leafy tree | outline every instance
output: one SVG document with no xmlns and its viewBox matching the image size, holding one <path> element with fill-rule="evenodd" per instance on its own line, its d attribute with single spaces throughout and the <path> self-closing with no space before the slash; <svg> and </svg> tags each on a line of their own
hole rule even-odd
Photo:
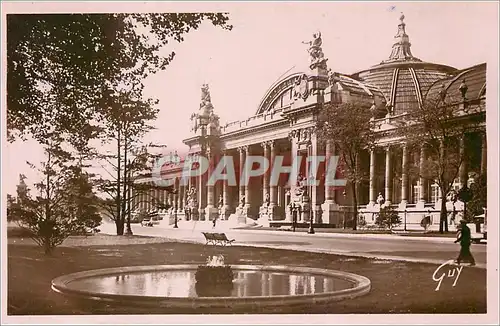
<svg viewBox="0 0 500 326">
<path fill-rule="evenodd" d="M 375 222 L 375 224 L 383 228 L 387 228 L 391 230 L 396 226 L 400 225 L 402 222 L 401 218 L 396 210 L 390 206 L 385 206 L 380 209 L 380 211 L 377 216 Z"/>
<path fill-rule="evenodd" d="M 472 199 L 467 204 L 467 210 L 465 219 L 469 221 L 474 221 L 476 216 L 485 213 L 484 208 L 487 207 L 487 180 L 486 175 L 482 174 L 483 175 L 479 175 L 471 185 L 470 187 L 472 194 Z"/>
<path fill-rule="evenodd" d="M 10 194 L 7 194 L 7 221 L 12 221 L 16 219 L 16 217 L 13 213 L 13 210 L 16 205 L 16 201 L 15 197 Z"/>
<path fill-rule="evenodd" d="M 99 189 L 107 195 L 107 200 L 102 201 L 102 207 L 108 212 L 111 219 L 115 222 L 117 235 L 123 235 L 125 230 L 125 222 L 133 209 L 132 204 L 134 198 L 142 193 L 150 196 L 151 190 L 155 187 L 145 184 L 135 184 L 133 176 L 138 173 L 146 172 L 150 169 L 155 156 L 148 152 L 147 147 L 142 145 L 142 137 L 153 128 L 150 123 L 157 117 L 158 109 L 153 107 L 153 101 L 145 103 L 137 99 L 138 95 L 133 89 L 127 92 L 123 92 L 114 98 L 110 108 L 103 117 L 101 127 L 101 140 L 104 146 L 111 146 L 115 149 L 104 152 L 94 151 L 95 156 L 101 163 L 101 167 L 106 170 L 106 175 L 97 180 Z M 130 227 L 128 223 L 127 234 L 131 233 Z M 134 197 L 131 196 L 134 189 Z"/>
<path fill-rule="evenodd" d="M 338 164 L 343 176 L 351 188 L 354 214 L 353 229 L 356 230 L 358 217 L 358 208 L 357 187 L 362 183 L 369 179 L 369 175 L 360 168 L 360 153 L 364 150 L 371 148 L 374 144 L 375 138 L 372 129 L 371 114 L 368 106 L 362 103 L 344 103 L 340 104 L 328 104 L 323 107 L 318 115 L 317 130 L 318 138 L 321 142 L 332 141 L 340 156 L 341 164 Z"/>
<path fill-rule="evenodd" d="M 95 122 L 108 114 L 110 96 L 117 93 L 119 88 L 133 88 L 138 102 L 142 100 L 143 79 L 153 73 L 165 69 L 174 57 L 174 51 L 164 56 L 161 50 L 173 40 L 181 43 L 185 34 L 198 28 L 204 20 L 209 20 L 214 25 L 230 30 L 232 26 L 227 24 L 228 16 L 222 13 L 142 13 L 138 14 L 11 14 L 7 16 L 7 122 L 8 136 L 11 141 L 29 134 L 38 141 L 44 140 L 46 128 L 68 135 L 68 140 L 77 148 L 85 147 L 88 141 L 96 136 Z"/>
<path fill-rule="evenodd" d="M 98 232 L 97 228 L 101 225 L 102 219 L 97 204 L 97 197 L 93 189 L 93 184 L 91 179 L 93 175 L 84 171 L 81 162 L 77 165 L 68 167 L 67 178 L 61 188 L 60 192 L 60 196 L 64 197 L 62 208 L 66 218 L 80 222 L 74 227 L 73 233 L 85 235 L 89 232 Z"/>
<path fill-rule="evenodd" d="M 9 194 L 7 196 L 7 221 L 14 221 L 19 219 L 19 217 L 23 215 L 22 208 L 21 210 L 22 204 L 30 198 L 30 190 L 24 181 L 27 177 L 23 174 L 19 174 L 19 183 L 16 188 L 16 197 Z"/>
<path fill-rule="evenodd" d="M 164 13 L 158 14 L 83 14 L 61 15 L 50 14 L 32 15 L 9 15 L 7 19 L 8 112 L 7 121 L 10 141 L 30 135 L 45 147 L 57 137 L 58 146 L 72 146 L 78 153 L 89 154 L 89 140 L 98 138 L 116 141 L 116 152 L 111 157 L 93 150 L 92 154 L 107 161 L 115 173 L 111 180 L 100 180 L 100 188 L 111 195 L 115 213 L 111 214 L 117 223 L 117 233 L 122 234 L 126 203 L 130 201 L 131 177 L 141 160 L 128 161 L 130 152 L 150 128 L 149 123 L 155 119 L 158 110 L 153 107 L 158 102 L 151 99 L 145 99 L 143 93 L 143 80 L 150 75 L 165 68 L 175 56 L 174 51 L 164 56 L 163 47 L 173 41 L 182 42 L 185 34 L 198 28 L 204 20 L 209 20 L 215 26 L 230 30 L 227 14 L 219 13 Z M 45 215 L 50 215 L 51 211 L 47 206 Z M 47 192 L 46 201 L 51 201 Z"/>
<path fill-rule="evenodd" d="M 435 182 L 439 187 L 441 192 L 440 225 L 439 232 L 448 232 L 446 200 L 448 194 L 452 188 L 453 182 L 459 176 L 460 167 L 467 159 L 468 151 L 460 149 L 460 138 L 470 132 L 478 130 L 480 122 L 485 120 L 481 113 L 482 107 L 475 109 L 466 116 L 457 99 L 451 98 L 446 98 L 445 94 L 440 94 L 434 97 L 429 97 L 420 106 L 416 107 L 409 112 L 405 120 L 401 122 L 398 131 L 404 138 L 410 148 L 416 151 L 420 151 L 420 147 L 424 146 L 426 158 L 420 168 L 418 162 L 410 169 L 411 173 L 431 182 Z"/>
<path fill-rule="evenodd" d="M 94 197 L 91 186 L 86 175 L 82 172 L 81 167 L 74 167 L 74 157 L 62 147 L 57 136 L 53 135 L 51 141 L 46 145 L 45 150 L 46 159 L 37 170 L 45 177 L 35 185 L 40 194 L 33 199 L 28 193 L 18 204 L 17 210 L 19 217 L 18 224 L 29 231 L 33 240 L 39 245 L 43 247 L 46 254 L 51 254 L 54 248 L 62 243 L 68 236 L 88 231 L 87 227 L 94 228 L 101 223 L 91 203 Z M 38 168 L 33 164 L 29 163 L 32 168 Z"/>
</svg>

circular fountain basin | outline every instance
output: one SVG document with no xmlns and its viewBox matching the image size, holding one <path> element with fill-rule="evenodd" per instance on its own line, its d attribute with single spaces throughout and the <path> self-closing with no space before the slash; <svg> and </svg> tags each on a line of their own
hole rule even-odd
<svg viewBox="0 0 500 326">
<path fill-rule="evenodd" d="M 368 294 L 372 285 L 367 277 L 341 271 L 313 268 L 281 266 L 231 265 L 234 275 L 232 288 L 222 294 L 199 291 L 194 276 L 199 265 L 157 265 L 155 266 L 136 266 L 85 271 L 62 276 L 52 280 L 52 290 L 79 299 L 105 302 L 112 305 L 139 307 L 148 307 L 189 310 L 197 310 L 205 308 L 234 311 L 250 309 L 305 306 L 329 303 Z"/>
</svg>

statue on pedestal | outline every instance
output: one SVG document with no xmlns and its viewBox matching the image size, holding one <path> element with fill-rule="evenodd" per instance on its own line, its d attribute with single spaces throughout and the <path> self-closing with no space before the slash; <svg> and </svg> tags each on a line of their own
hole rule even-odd
<svg viewBox="0 0 500 326">
<path fill-rule="evenodd" d="M 205 118 L 209 118 L 213 112 L 213 106 L 211 102 L 211 99 L 208 84 L 203 84 L 201 90 L 202 92 L 200 106 L 199 112 L 200 110 L 200 115 L 204 116 Z"/>
<path fill-rule="evenodd" d="M 240 201 L 240 206 L 242 209 L 245 205 L 245 196 L 243 196 L 245 195 L 241 196 Z"/>
<path fill-rule="evenodd" d="M 270 202 L 270 197 L 269 193 L 266 193 L 264 202 L 265 204 L 265 206 L 269 206 Z"/>
<path fill-rule="evenodd" d="M 306 195 L 307 188 L 306 182 L 307 183 L 305 176 L 304 176 L 301 174 L 298 175 L 296 186 L 295 195 L 298 196 L 302 197 L 305 193 Z"/>
<path fill-rule="evenodd" d="M 313 41 L 305 41 L 301 43 L 310 45 L 309 46 L 308 52 L 310 56 L 310 69 L 312 70 L 316 68 L 320 68 L 327 69 L 326 62 L 328 59 L 324 58 L 324 55 L 322 49 L 322 43 L 321 32 L 318 31 L 317 33 L 313 34 Z"/>
<path fill-rule="evenodd" d="M 385 202 L 385 200 L 381 192 L 379 192 L 378 196 L 376 202 L 377 200 L 377 204 L 381 207 Z"/>
<path fill-rule="evenodd" d="M 218 208 L 222 208 L 223 206 L 223 196 L 221 195 L 220 194 L 218 204 Z"/>
<path fill-rule="evenodd" d="M 194 113 L 193 113 L 190 118 L 191 122 L 191 131 L 196 132 L 198 129 L 198 116 Z"/>
<path fill-rule="evenodd" d="M 190 208 L 194 208 L 196 202 L 197 192 L 195 187 L 193 187 L 189 190 L 188 195 L 188 205 Z"/>
</svg>

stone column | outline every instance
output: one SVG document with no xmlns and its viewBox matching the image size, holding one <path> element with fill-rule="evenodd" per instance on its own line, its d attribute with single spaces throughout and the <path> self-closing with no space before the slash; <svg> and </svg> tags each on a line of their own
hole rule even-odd
<svg viewBox="0 0 500 326">
<path fill-rule="evenodd" d="M 440 139 L 439 144 L 439 148 L 440 154 L 439 154 L 442 158 L 446 157 L 446 151 L 445 146 L 444 139 Z M 443 201 L 444 199 L 446 203 L 446 196 L 443 200 L 442 192 L 440 187 L 439 186 L 437 190 L 438 192 L 438 199 L 436 203 L 436 207 L 440 207 L 442 199 Z"/>
<path fill-rule="evenodd" d="M 179 212 L 183 212 L 184 206 L 184 200 L 185 186 L 184 181 L 180 180 L 183 181 L 180 183 L 179 188 Z"/>
<path fill-rule="evenodd" d="M 269 191 L 269 181 L 270 169 L 268 168 L 263 175 L 262 199 L 262 204 L 260 208 L 259 217 L 262 220 L 259 222 L 264 224 L 264 226 L 269 226 L 269 222 L 270 218 L 268 214 L 268 205 L 266 201 L 266 196 L 270 196 Z M 262 142 L 261 145 L 263 147 L 265 160 L 266 158 L 269 163 L 270 157 L 270 146 L 269 142 Z"/>
<path fill-rule="evenodd" d="M 420 186 L 420 196 L 419 201 L 417 207 L 419 208 L 423 208 L 428 198 L 428 194 L 427 196 L 428 191 L 426 181 L 426 179 L 422 176 L 425 163 L 426 159 L 426 150 L 425 145 L 421 145 L 420 156 L 420 161 L 419 172 L 420 176 L 419 180 Z"/>
<path fill-rule="evenodd" d="M 408 187 L 409 183 L 408 166 L 408 149 L 406 144 L 403 144 L 402 149 L 402 173 L 401 194 L 401 200 L 399 208 L 401 210 L 405 209 L 408 202 L 408 193 L 409 188 Z"/>
<path fill-rule="evenodd" d="M 243 179 L 244 170 L 246 157 L 246 147 L 248 146 L 238 147 L 239 155 L 240 172 L 239 193 L 239 199 L 241 202 L 241 198 L 246 195 L 245 194 L 245 187 L 243 184 L 244 180 Z"/>
<path fill-rule="evenodd" d="M 128 210 L 130 211 L 130 215 L 131 214 L 134 212 L 135 208 L 136 199 L 135 195 L 135 191 L 129 185 L 128 190 L 129 196 L 129 200 L 127 201 L 129 206 Z"/>
<path fill-rule="evenodd" d="M 207 194 L 206 177 L 206 173 L 203 174 L 197 177 L 197 182 L 198 202 L 199 220 L 206 220 L 205 211 L 205 209 L 207 205 Z"/>
<path fill-rule="evenodd" d="M 337 225 L 340 225 L 340 218 L 339 209 L 338 205 L 335 200 L 335 188 L 326 182 L 327 178 L 333 180 L 335 176 L 336 171 L 329 171 L 328 168 L 331 160 L 335 154 L 335 146 L 332 140 L 327 140 L 326 142 L 325 155 L 326 159 L 325 164 L 325 175 L 324 179 L 325 183 L 325 202 L 321 205 L 322 211 L 322 222 L 325 223 Z M 326 173 L 330 174 L 330 177 L 327 177 Z"/>
<path fill-rule="evenodd" d="M 174 211 L 177 212 L 179 208 L 180 204 L 179 203 L 180 195 L 179 197 L 180 185 L 179 178 L 176 177 L 174 180 L 174 189 L 175 193 L 173 194 L 174 200 Z"/>
<path fill-rule="evenodd" d="M 270 184 L 270 196 L 269 213 L 271 216 L 271 220 L 274 220 L 276 215 L 278 191 L 278 187 L 277 184 Z M 270 144 L 270 162 L 269 171 L 272 171 L 273 165 L 275 161 L 277 152 L 277 144 L 275 141 L 271 141 Z"/>
<path fill-rule="evenodd" d="M 187 179 L 187 186 L 186 193 L 189 193 L 190 192 L 193 185 L 192 178 L 190 174 L 189 175 Z M 185 195 L 185 206 L 188 206 L 189 203 L 187 202 L 187 198 Z"/>
<path fill-rule="evenodd" d="M 206 220 L 213 220 L 217 218 L 218 213 L 218 209 L 215 205 L 215 185 L 209 184 L 207 182 L 207 205 L 205 209 Z M 207 151 L 207 158 L 209 162 L 208 175 L 206 179 L 208 179 L 208 176 L 211 176 L 215 167 L 216 160 L 216 156 L 213 150 L 211 151 Z"/>
<path fill-rule="evenodd" d="M 318 146 L 318 140 L 316 134 L 314 130 L 312 130 L 310 135 L 311 145 L 311 149 L 310 153 L 312 156 L 309 161 L 310 167 L 309 166 L 308 176 L 312 185 L 310 186 L 311 192 L 311 209 L 313 221 L 315 223 L 322 223 L 322 210 L 321 203 L 322 198 L 320 198 L 321 190 L 319 187 L 319 182 L 321 170 L 320 167 L 321 162 L 318 157 L 323 153 L 322 149 Z"/>
<path fill-rule="evenodd" d="M 222 182 L 222 186 L 223 206 L 221 212 L 223 218 L 227 220 L 230 215 L 232 211 L 230 203 L 230 189 L 228 184 L 228 180 L 223 180 Z M 222 154 L 223 155 L 222 160 L 224 160 L 224 164 L 227 166 L 229 164 L 228 159 L 229 155 L 229 151 L 228 150 L 224 150 L 223 149 Z"/>
<path fill-rule="evenodd" d="M 370 152 L 370 165 L 369 186 L 369 202 L 368 206 L 374 207 L 373 206 L 375 205 L 376 197 L 376 178 L 375 174 L 376 170 L 376 154 L 375 149 L 371 149 Z"/>
<path fill-rule="evenodd" d="M 487 141 L 486 132 L 485 132 L 481 134 L 482 141 L 481 152 L 481 166 L 480 168 L 481 174 L 485 175 L 487 172 Z"/>
<path fill-rule="evenodd" d="M 161 200 L 163 200 L 162 204 L 165 205 L 171 205 L 170 200 L 170 194 L 167 189 L 162 189 L 162 193 L 163 199 Z"/>
<path fill-rule="evenodd" d="M 250 195 L 250 190 L 249 179 L 247 183 L 244 187 L 245 203 L 245 215 L 248 216 L 251 210 Z M 245 146 L 245 151 L 246 151 L 245 155 L 246 159 L 251 153 L 250 152 L 250 146 Z M 244 168 L 246 172 L 247 176 L 252 167 L 247 165 L 245 161 L 245 166 Z"/>
<path fill-rule="evenodd" d="M 391 205 L 392 201 L 392 191 L 393 187 L 392 172 L 392 154 L 391 149 L 388 145 L 386 148 L 385 170 L 385 204 L 387 205 Z"/>
<path fill-rule="evenodd" d="M 465 156 L 465 135 L 460 136 L 459 148 L 460 156 L 462 161 L 459 170 L 459 177 L 460 187 L 467 185 L 468 178 L 467 167 L 467 162 Z"/>
</svg>

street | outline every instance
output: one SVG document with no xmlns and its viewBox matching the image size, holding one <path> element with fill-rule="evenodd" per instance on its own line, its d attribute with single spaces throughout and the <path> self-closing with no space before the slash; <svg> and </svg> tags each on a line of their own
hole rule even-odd
<svg viewBox="0 0 500 326">
<path fill-rule="evenodd" d="M 208 223 L 196 225 L 192 224 L 181 226 L 177 229 L 166 226 L 143 227 L 139 224 L 131 224 L 134 235 L 161 237 L 199 243 L 206 243 L 202 231 L 213 232 L 224 232 L 229 239 L 235 239 L 235 245 L 319 252 L 386 259 L 427 262 L 439 264 L 457 257 L 460 248 L 459 244 L 454 244 L 454 238 L 414 238 L 391 235 L 363 234 L 346 234 L 324 233 L 308 234 L 304 232 L 253 230 L 225 229 L 218 227 L 212 229 Z M 486 268 L 486 244 L 472 244 L 471 250 L 476 260 L 476 267 Z M 116 234 L 114 224 L 105 223 L 101 227 L 101 233 Z"/>
</svg>

